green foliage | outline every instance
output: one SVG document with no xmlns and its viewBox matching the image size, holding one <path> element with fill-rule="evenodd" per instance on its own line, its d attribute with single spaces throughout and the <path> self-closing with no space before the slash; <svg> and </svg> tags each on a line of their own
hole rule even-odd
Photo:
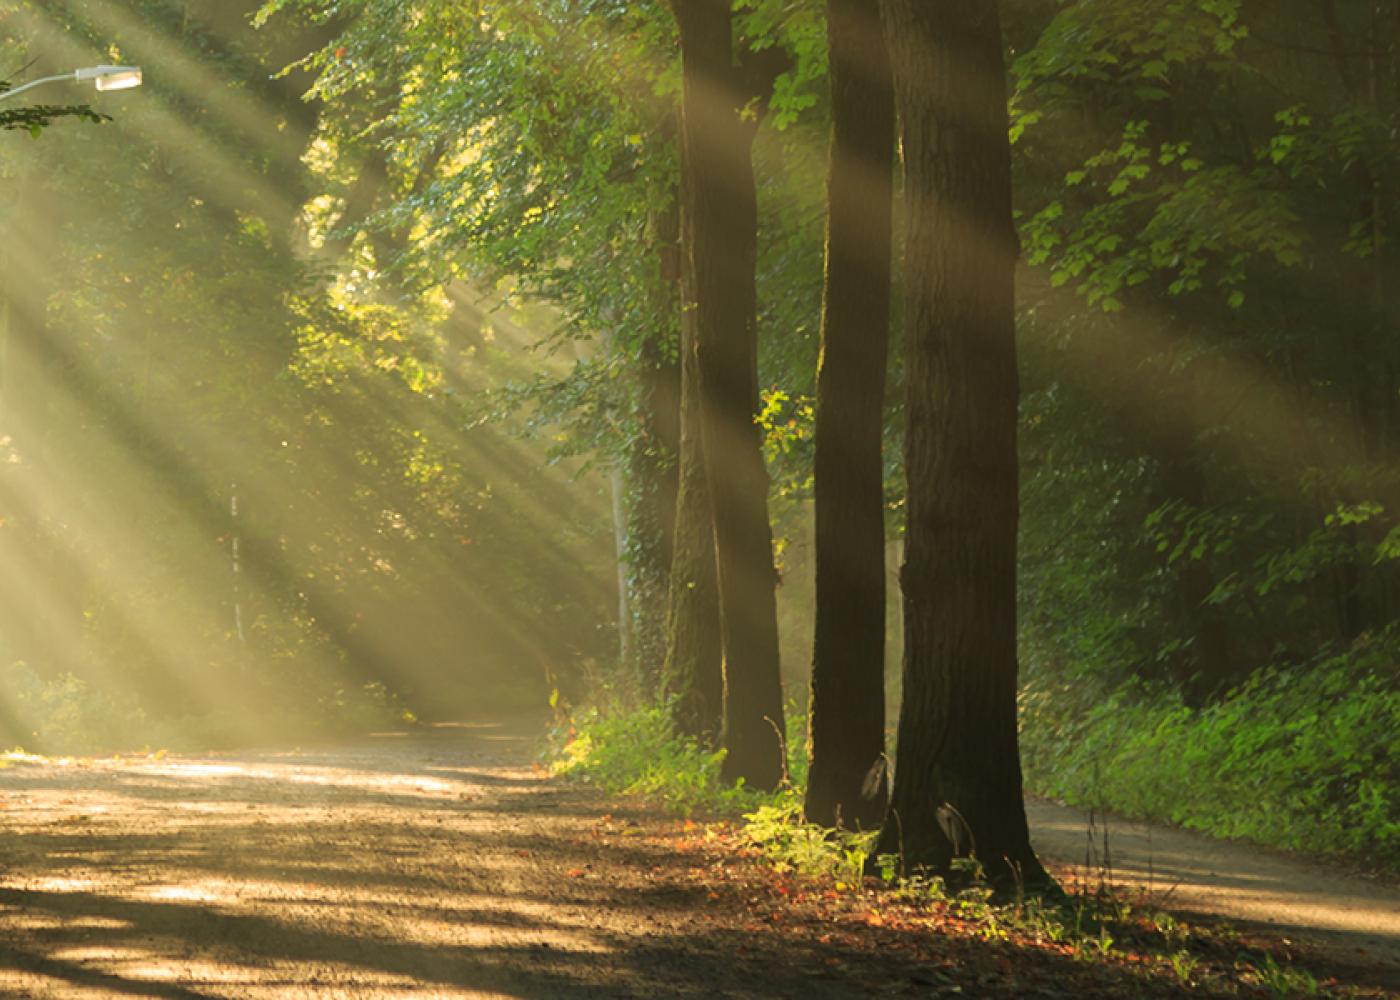
<svg viewBox="0 0 1400 1000">
<path fill-rule="evenodd" d="M 1400 688 L 1394 682 L 1393 664 L 1400 653 L 1400 633 L 1393 631 L 1312 663 L 1260 672 L 1219 702 L 1193 710 L 1167 691 L 1138 685 L 1122 688 L 1082 714 L 1072 712 L 1064 691 L 1034 684 L 1023 695 L 1022 749 L 1027 785 L 1032 790 L 1077 804 L 1113 809 L 1132 816 L 1169 821 L 1221 837 L 1240 838 L 1275 847 L 1351 857 L 1390 870 L 1400 870 Z"/>
<path fill-rule="evenodd" d="M 1293 998 L 1318 996 L 1319 992 L 1319 985 L 1315 977 L 1304 969 L 1280 965 L 1272 955 L 1266 955 L 1261 963 L 1255 966 L 1254 975 L 1260 987 L 1267 991 L 1269 996 L 1282 1000 Z"/>
<path fill-rule="evenodd" d="M 1394 268 L 1395 205 L 1374 196 L 1397 187 L 1394 122 L 1400 102 L 1391 59 L 1369 63 L 1358 54 L 1391 46 L 1363 3 L 1335 3 L 1321 36 L 1302 18 L 1272 18 L 1240 1 L 1069 0 L 1030 8 L 1007 20 L 1015 51 L 1013 112 L 1020 228 L 1032 272 L 1023 282 L 1023 659 L 1031 676 L 1066 685 L 1068 698 L 1087 703 L 1131 678 L 1176 685 L 1194 706 L 1245 680 L 1254 663 L 1298 663 L 1395 620 L 1395 462 L 1397 339 L 1387 276 Z"/>
<path fill-rule="evenodd" d="M 669 710 L 663 705 L 638 710 L 605 712 L 586 709 L 558 729 L 553 736 L 553 773 L 589 781 L 609 792 L 646 795 L 677 815 L 689 816 L 698 811 L 734 813 L 759 801 L 762 795 L 740 787 L 727 787 L 719 780 L 723 751 L 709 751 L 674 732 Z"/>
<path fill-rule="evenodd" d="M 744 834 L 762 853 L 778 871 L 794 871 L 806 877 L 830 880 L 838 891 L 858 891 L 864 884 L 866 865 L 870 861 L 879 830 L 856 833 L 825 828 L 803 821 L 802 792 L 794 787 L 779 792 L 774 799 L 745 814 Z"/>
<path fill-rule="evenodd" d="M 89 5 L 26 4 L 0 26 L 0 50 L 120 51 L 136 62 L 156 48 L 165 67 L 107 128 L 54 130 L 40 145 L 10 142 L 0 152 L 0 223 L 13 235 L 3 268 L 6 433 L 0 465 L 0 561 L 36 584 L 0 608 L 0 666 L 23 660 L 45 685 L 70 676 L 131 695 L 149 718 L 128 728 L 139 746 L 164 719 L 185 728 L 218 713 L 258 715 L 264 701 L 294 706 L 290 714 L 376 716 L 362 685 L 376 681 L 440 713 L 538 699 L 549 662 L 566 670 L 608 644 L 605 589 L 594 580 L 566 593 L 583 566 L 609 571 L 588 481 L 573 487 L 569 470 L 543 468 L 545 445 L 523 444 L 480 416 L 476 401 L 550 363 L 521 357 L 517 306 L 485 316 L 502 299 L 469 287 L 424 290 L 385 278 L 391 245 L 360 231 L 351 196 L 365 149 L 350 140 L 358 128 L 300 100 L 310 80 L 299 70 L 274 81 L 269 73 L 332 34 L 295 13 L 261 34 L 247 24 L 255 2 L 121 0 L 109 21 L 91 19 Z M 411 173 L 427 167 L 408 150 L 392 164 L 390 194 L 408 196 Z M 555 532 L 575 530 L 576 551 Z"/>
<path fill-rule="evenodd" d="M 551 736 L 549 752 L 553 773 L 590 782 L 611 793 L 644 795 L 676 815 L 690 816 L 698 812 L 738 818 L 742 813 L 744 835 L 776 868 L 830 881 L 841 891 L 860 890 L 878 831 L 859 833 L 825 829 L 802 821 L 802 798 L 806 775 L 805 714 L 790 704 L 786 714 L 789 782 L 776 793 L 765 794 L 721 783 L 720 773 L 723 751 L 710 751 L 674 733 L 669 707 L 661 705 L 637 709 L 588 709 L 571 716 L 564 712 Z M 557 696 L 552 705 L 560 712 Z"/>
<path fill-rule="evenodd" d="M 32 138 L 39 138 L 45 128 L 64 118 L 75 119 L 96 124 L 111 120 L 109 116 L 97 112 L 85 105 L 73 106 L 37 105 L 14 108 L 0 109 L 0 131 L 27 131 Z M 4 94 L 4 86 L 0 83 L 0 95 Z"/>
</svg>

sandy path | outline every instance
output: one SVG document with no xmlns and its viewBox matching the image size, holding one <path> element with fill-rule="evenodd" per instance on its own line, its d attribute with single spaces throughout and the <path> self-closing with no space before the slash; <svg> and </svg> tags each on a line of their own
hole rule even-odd
<svg viewBox="0 0 1400 1000">
<path fill-rule="evenodd" d="M 804 909 L 791 882 L 717 848 L 696 847 L 694 828 L 547 778 L 529 765 L 530 733 L 493 727 L 453 727 L 410 736 L 386 737 L 325 751 L 14 764 L 0 772 L 0 997 L 793 997 L 811 1000 L 872 996 L 1179 996 L 1177 986 L 1145 982 L 1133 964 L 1089 964 L 1037 947 L 872 924 L 873 896 Z"/>
<path fill-rule="evenodd" d="M 1183 830 L 1132 822 L 1116 817 L 1094 816 L 1040 799 L 1026 803 L 1034 846 L 1050 862 L 1083 870 L 1087 858 L 1091 879 L 1103 873 L 1117 885 L 1144 889 L 1158 904 L 1175 912 L 1198 913 L 1274 928 L 1287 936 L 1320 941 L 1333 954 L 1358 968 L 1384 967 L 1388 983 L 1400 988 L 1400 887 L 1392 882 L 1364 878 L 1250 845 L 1225 842 Z M 1108 864 L 1104 865 L 1106 831 Z"/>
<path fill-rule="evenodd" d="M 829 927 L 754 922 L 758 890 L 736 871 L 695 874 L 701 855 L 676 849 L 685 825 L 544 777 L 530 762 L 531 734 L 488 727 L 442 727 L 431 733 L 375 740 L 327 751 L 12 764 L 0 774 L 0 997 L 784 997 L 829 998 L 926 992 L 925 958 L 897 941 L 885 949 L 871 933 L 835 941 Z M 1080 971 L 1063 963 L 1040 973 L 1050 979 Z M 986 995 L 1015 996 L 1007 985 Z"/>
</svg>

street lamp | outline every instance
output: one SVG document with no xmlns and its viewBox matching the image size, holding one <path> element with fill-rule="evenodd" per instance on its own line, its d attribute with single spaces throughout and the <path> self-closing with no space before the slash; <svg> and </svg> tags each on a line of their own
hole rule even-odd
<svg viewBox="0 0 1400 1000">
<path fill-rule="evenodd" d="M 108 65 L 100 65 L 93 67 L 81 68 L 72 72 L 39 78 L 7 91 L 0 93 L 0 101 L 9 98 L 36 87 L 47 83 L 71 80 L 81 81 L 92 80 L 98 91 L 110 91 L 127 89 L 142 86 L 142 72 L 141 67 Z"/>
</svg>

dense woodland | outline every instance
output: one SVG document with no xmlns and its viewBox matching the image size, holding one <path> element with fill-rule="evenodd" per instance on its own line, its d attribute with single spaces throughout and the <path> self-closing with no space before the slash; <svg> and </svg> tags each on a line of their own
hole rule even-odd
<svg viewBox="0 0 1400 1000">
<path fill-rule="evenodd" d="M 73 753 L 144 744 L 217 745 L 383 721 L 568 708 L 573 726 L 640 713 L 721 754 L 723 778 L 766 790 L 788 780 L 784 734 L 797 741 L 811 821 L 883 832 L 883 850 L 941 870 L 974 852 L 1001 878 L 1039 879 L 1020 798 L 1024 789 L 1392 869 L 1400 863 L 1400 1 L 1392 0 L 972 0 L 397 2 L 390 0 L 23 0 L 0 4 L 1 73 L 24 78 L 105 60 L 143 65 L 146 86 L 123 94 L 52 93 L 53 108 L 9 108 L 0 149 L 0 561 L 0 726 L 4 742 Z"/>
</svg>

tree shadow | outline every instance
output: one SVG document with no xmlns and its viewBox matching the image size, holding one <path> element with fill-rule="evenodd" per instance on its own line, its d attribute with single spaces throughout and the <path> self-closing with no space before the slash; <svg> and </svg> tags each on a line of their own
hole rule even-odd
<svg viewBox="0 0 1400 1000">
<path fill-rule="evenodd" d="M 404 979 L 439 990 L 496 991 L 520 997 L 607 997 L 700 996 L 837 998 L 872 995 L 929 995 L 957 988 L 964 995 L 992 997 L 1055 995 L 1137 997 L 1214 995 L 1210 990 L 1182 990 L 1147 980 L 1130 969 L 1078 963 L 1064 957 L 993 942 L 941 939 L 933 952 L 910 947 L 909 937 L 873 928 L 860 946 L 822 944 L 817 936 L 774 928 L 722 928 L 703 933 L 657 927 L 639 940 L 600 933 L 587 949 L 563 947 L 544 938 L 461 946 L 349 934 L 256 914 L 221 912 L 204 904 L 129 900 L 99 893 L 0 890 L 0 905 L 51 914 L 72 923 L 98 916 L 108 923 L 98 930 L 41 932 L 0 949 L 0 967 L 126 995 L 203 997 L 202 988 L 227 988 L 231 972 L 245 973 L 254 987 L 263 969 L 294 963 L 336 981 L 326 967 L 355 971 L 386 988 Z M 178 983 L 153 982 L 54 959 L 49 953 L 79 939 L 88 950 L 144 951 L 157 960 L 163 950 L 198 948 L 198 957 L 219 967 L 219 977 Z M 533 929 L 547 935 L 551 925 L 539 921 Z M 527 922 L 512 929 L 531 930 Z"/>
<path fill-rule="evenodd" d="M 695 877 L 703 858 L 677 849 L 665 826 L 636 803 L 608 801 L 589 788 L 499 774 L 467 747 L 448 742 L 451 754 L 414 752 L 370 766 L 357 755 L 286 758 L 285 767 L 243 779 L 213 768 L 160 772 L 158 767 L 0 773 L 0 790 L 51 796 L 26 816 L 31 827 L 0 841 L 8 876 L 0 887 L 0 989 L 20 974 L 112 994 L 191 997 L 278 986 L 294 993 L 424 989 L 435 995 L 475 991 L 530 997 L 799 997 L 809 1000 L 877 995 L 929 995 L 959 987 L 969 997 L 1033 996 L 1042 985 L 1060 995 L 1149 997 L 1187 995 L 1126 966 L 1082 963 L 1045 949 L 867 926 L 852 917 L 821 923 L 794 911 L 770 920 L 755 909 L 752 883 Z M 136 803 L 123 824 L 94 808 L 90 823 L 61 823 L 51 797 L 61 796 L 82 813 L 89 793 L 115 810 Z M 393 781 L 359 780 L 368 775 L 441 780 L 432 793 L 397 790 Z M 337 784 L 300 783 L 316 768 L 346 779 Z M 474 789 L 469 800 L 439 789 Z"/>
</svg>

